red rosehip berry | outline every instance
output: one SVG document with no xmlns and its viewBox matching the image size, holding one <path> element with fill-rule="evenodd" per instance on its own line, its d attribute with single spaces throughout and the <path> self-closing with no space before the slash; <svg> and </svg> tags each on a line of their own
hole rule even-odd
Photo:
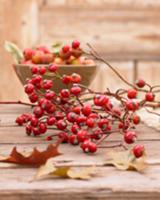
<svg viewBox="0 0 160 200">
<path fill-rule="evenodd" d="M 103 95 L 96 95 L 94 98 L 94 104 L 97 106 L 103 106 L 108 103 L 109 99 L 107 96 Z"/>
<path fill-rule="evenodd" d="M 81 82 L 81 76 L 79 74 L 75 73 L 74 72 L 71 76 L 71 79 L 72 83 L 77 83 Z"/>
<path fill-rule="evenodd" d="M 53 85 L 53 81 L 51 80 L 44 80 L 43 83 L 43 88 L 49 90 L 47 89 L 51 89 Z"/>
<path fill-rule="evenodd" d="M 65 117 L 63 113 L 59 111 L 57 111 L 54 116 L 55 116 L 56 120 L 64 119 L 64 117 Z"/>
<path fill-rule="evenodd" d="M 138 109 L 139 107 L 139 103 L 132 100 L 128 100 L 126 103 L 126 108 L 130 111 L 134 111 Z"/>
<path fill-rule="evenodd" d="M 20 126 L 22 126 L 24 122 L 24 117 L 22 116 L 20 116 L 16 118 L 15 122 Z"/>
<path fill-rule="evenodd" d="M 44 66 L 40 67 L 39 72 L 39 74 L 44 75 L 46 72 L 46 68 L 47 67 Z"/>
<path fill-rule="evenodd" d="M 54 91 L 48 90 L 45 94 L 45 98 L 49 100 L 52 100 L 56 95 Z"/>
<path fill-rule="evenodd" d="M 22 114 L 21 116 L 24 120 L 24 122 L 28 122 L 29 121 L 32 119 L 32 115 L 27 113 Z"/>
<path fill-rule="evenodd" d="M 68 138 L 69 143 L 73 145 L 78 145 L 79 143 L 76 135 L 70 135 Z"/>
<path fill-rule="evenodd" d="M 127 131 L 124 135 L 124 139 L 127 144 L 131 144 L 135 142 L 136 138 L 137 137 L 135 132 L 133 131 Z"/>
<path fill-rule="evenodd" d="M 44 113 L 43 109 L 39 106 L 35 106 L 33 110 L 34 115 L 38 118 L 42 117 Z"/>
<path fill-rule="evenodd" d="M 133 116 L 133 120 L 132 118 L 134 124 L 136 124 L 136 125 L 140 123 L 140 117 L 137 115 Z"/>
<path fill-rule="evenodd" d="M 25 48 L 23 52 L 25 60 L 31 60 L 33 55 L 35 51 L 33 49 L 27 48 L 26 49 Z"/>
<path fill-rule="evenodd" d="M 26 133 L 29 137 L 31 135 L 32 131 L 32 126 L 28 125 L 26 125 L 25 129 L 26 131 Z"/>
<path fill-rule="evenodd" d="M 143 88 L 146 84 L 144 80 L 142 79 L 140 79 L 136 81 L 136 85 L 140 88 Z"/>
<path fill-rule="evenodd" d="M 135 89 L 129 89 L 127 93 L 128 98 L 131 99 L 136 98 L 137 94 L 137 90 Z"/>
<path fill-rule="evenodd" d="M 70 90 L 71 94 L 75 95 L 76 96 L 77 96 L 81 93 L 82 89 L 78 86 L 73 86 Z"/>
<path fill-rule="evenodd" d="M 82 108 L 82 112 L 85 116 L 89 116 L 91 113 L 91 105 L 89 104 L 85 104 Z"/>
<path fill-rule="evenodd" d="M 94 129 L 92 136 L 91 134 L 91 138 L 95 140 L 99 140 L 102 136 L 103 135 L 103 131 L 100 129 L 96 129 L 95 131 Z"/>
<path fill-rule="evenodd" d="M 97 150 L 97 145 L 94 143 L 90 141 L 87 140 L 85 141 L 81 144 L 81 147 L 85 153 L 90 153 L 88 152 L 92 153 L 95 153 Z"/>
<path fill-rule="evenodd" d="M 50 50 L 45 46 L 40 46 L 36 48 L 37 50 L 41 51 L 46 54 L 50 53 Z"/>
<path fill-rule="evenodd" d="M 53 139 L 52 136 L 47 136 L 46 139 L 46 141 L 51 141 Z"/>
<path fill-rule="evenodd" d="M 37 136 L 41 134 L 38 128 L 37 127 L 33 127 L 32 130 L 34 136 Z"/>
<path fill-rule="evenodd" d="M 46 110 L 48 114 L 52 114 L 56 111 L 56 107 L 53 103 L 51 106 L 52 107 L 50 107 Z"/>
<path fill-rule="evenodd" d="M 94 113 L 92 113 L 88 116 L 89 118 L 98 119 L 99 118 L 98 114 Z"/>
<path fill-rule="evenodd" d="M 63 120 L 58 120 L 57 124 L 56 125 L 59 130 L 63 130 L 66 129 L 67 125 L 67 123 Z"/>
<path fill-rule="evenodd" d="M 40 105 L 42 109 L 46 110 L 46 111 L 50 109 L 53 104 L 52 103 L 50 100 L 42 98 L 39 102 L 39 106 Z"/>
<path fill-rule="evenodd" d="M 86 124 L 86 122 L 87 118 L 84 116 L 78 116 L 76 119 L 76 123 L 81 126 Z"/>
<path fill-rule="evenodd" d="M 49 117 L 47 120 L 47 124 L 50 125 L 54 125 L 56 121 L 56 118 L 53 116 Z"/>
<path fill-rule="evenodd" d="M 63 83 L 67 85 L 71 83 L 71 76 L 67 75 L 63 75 L 62 80 Z"/>
<path fill-rule="evenodd" d="M 49 64 L 48 70 L 51 72 L 56 72 L 58 68 L 57 64 L 51 64 L 50 66 Z"/>
<path fill-rule="evenodd" d="M 42 76 L 40 75 L 34 75 L 32 79 L 32 84 L 34 85 L 39 84 L 42 80 Z"/>
<path fill-rule="evenodd" d="M 95 143 L 91 142 L 89 142 L 88 148 L 90 153 L 95 153 L 97 150 L 97 145 Z"/>
<path fill-rule="evenodd" d="M 28 84 L 24 86 L 25 90 L 25 93 L 29 94 L 33 93 L 34 89 L 34 85 L 30 83 L 28 83 Z"/>
<path fill-rule="evenodd" d="M 60 132 L 58 135 L 58 136 L 62 141 L 62 143 L 67 143 L 69 138 L 68 137 L 67 133 L 65 132 Z"/>
<path fill-rule="evenodd" d="M 123 129 L 124 125 L 124 123 L 123 122 L 119 122 L 118 127 L 119 129 Z"/>
<path fill-rule="evenodd" d="M 73 108 L 72 111 L 76 113 L 76 114 L 80 114 L 81 110 L 81 107 L 79 106 L 77 106 Z"/>
<path fill-rule="evenodd" d="M 76 113 L 72 112 L 71 112 L 67 114 L 67 119 L 68 121 L 73 123 L 74 122 L 76 121 L 77 117 L 78 117 Z"/>
<path fill-rule="evenodd" d="M 38 101 L 38 95 L 35 93 L 31 93 L 33 94 L 29 95 L 29 99 L 31 103 L 34 103 Z"/>
<path fill-rule="evenodd" d="M 155 97 L 155 95 L 151 92 L 147 92 L 145 95 L 145 100 L 150 102 L 154 101 Z"/>
<path fill-rule="evenodd" d="M 69 98 L 70 97 L 70 93 L 68 89 L 62 89 L 60 93 L 61 97 L 65 98 Z"/>
<path fill-rule="evenodd" d="M 98 122 L 98 127 L 102 129 L 103 130 L 107 130 L 107 126 L 108 128 L 109 123 L 108 119 L 100 119 Z"/>
<path fill-rule="evenodd" d="M 139 157 L 143 156 L 145 149 L 143 145 L 137 145 L 133 148 L 133 152 L 136 158 L 141 158 Z"/>
<path fill-rule="evenodd" d="M 39 67 L 35 65 L 34 64 L 31 68 L 32 75 L 33 74 L 38 74 L 39 70 Z"/>
<path fill-rule="evenodd" d="M 64 45 L 62 49 L 63 53 L 66 53 L 70 51 L 70 46 L 69 45 L 65 45 L 65 47 Z"/>
<path fill-rule="evenodd" d="M 42 134 L 46 132 L 47 131 L 47 127 L 45 123 L 41 122 L 42 123 L 39 123 L 38 129 L 39 127 L 39 132 Z"/>
<path fill-rule="evenodd" d="M 80 128 L 77 124 L 73 124 L 71 128 L 71 130 L 73 134 L 77 134 L 80 129 Z"/>
<path fill-rule="evenodd" d="M 89 143 L 90 141 L 89 140 L 85 140 L 83 143 L 82 142 L 80 146 L 84 152 L 87 153 L 89 152 Z"/>
<path fill-rule="evenodd" d="M 89 135 L 87 131 L 85 130 L 80 130 L 79 132 L 78 130 L 77 137 L 79 143 L 83 142 L 89 138 Z"/>
<path fill-rule="evenodd" d="M 89 128 L 93 128 L 95 125 L 95 120 L 92 118 L 88 118 L 86 122 L 86 124 Z"/>
<path fill-rule="evenodd" d="M 77 40 L 74 40 L 72 43 L 72 48 L 76 49 L 79 48 L 80 44 L 81 43 Z"/>
<path fill-rule="evenodd" d="M 38 122 L 38 118 L 34 117 L 32 117 L 30 122 L 31 124 L 31 126 L 36 127 L 37 126 L 39 121 Z"/>
</svg>

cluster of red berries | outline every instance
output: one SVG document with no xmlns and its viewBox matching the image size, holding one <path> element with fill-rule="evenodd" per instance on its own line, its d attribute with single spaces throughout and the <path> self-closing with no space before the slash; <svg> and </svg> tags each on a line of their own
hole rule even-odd
<svg viewBox="0 0 160 200">
<path fill-rule="evenodd" d="M 36 48 L 37 49 L 26 48 L 23 52 L 24 58 L 21 62 L 21 64 L 49 64 L 53 63 L 60 64 L 73 64 L 71 65 L 84 64 L 82 65 L 94 64 L 94 61 L 91 59 L 82 56 L 82 51 L 80 47 L 80 42 L 76 40 L 74 41 L 73 41 L 71 45 L 66 45 L 61 48 L 60 46 L 57 52 L 57 47 L 56 49 L 56 53 L 53 48 L 53 50 L 51 50 L 45 46 L 41 46 Z"/>
<path fill-rule="evenodd" d="M 80 146 L 85 153 L 95 153 L 103 140 L 104 141 L 108 136 L 114 132 L 120 132 L 123 138 L 123 142 L 127 144 L 131 144 L 135 142 L 137 138 L 137 134 L 134 130 L 135 126 L 140 123 L 140 118 L 135 112 L 149 102 L 153 102 L 156 96 L 150 87 L 148 91 L 142 88 L 146 86 L 145 80 L 139 80 L 135 83 L 135 87 L 127 90 L 118 90 L 117 92 L 113 93 L 109 91 L 103 92 L 95 92 L 81 84 L 81 75 L 74 73 L 70 75 L 60 75 L 58 72 L 58 65 L 54 62 L 46 67 L 39 65 L 32 65 L 31 70 L 32 74 L 32 78 L 28 79 L 24 89 L 30 100 L 34 105 L 32 114 L 23 114 L 16 119 L 16 123 L 20 125 L 24 125 L 26 130 L 27 135 L 31 135 L 38 136 L 46 133 L 48 128 L 57 130 L 56 135 L 60 138 L 62 142 Z M 45 79 L 44 76 L 48 72 L 61 80 L 65 87 L 58 93 L 56 93 L 51 89 L 55 81 L 51 79 Z M 133 152 L 136 157 L 141 157 L 144 152 L 144 145 L 137 145 L 133 148 Z M 67 55 L 70 55 L 70 46 L 64 46 L 61 51 Z M 138 92 L 142 90 L 145 93 L 144 98 L 141 100 L 137 99 Z M 79 42 L 77 41 L 72 43 L 72 49 L 79 49 Z M 46 136 L 46 140 L 52 140 L 55 135 Z M 48 51 L 42 48 L 44 53 L 48 54 Z M 70 85 L 70 89 L 66 89 L 66 85 Z M 115 104 L 113 99 L 120 103 Z M 88 94 L 88 93 L 91 95 L 88 101 Z M 25 53 L 26 57 L 29 54 Z"/>
</svg>

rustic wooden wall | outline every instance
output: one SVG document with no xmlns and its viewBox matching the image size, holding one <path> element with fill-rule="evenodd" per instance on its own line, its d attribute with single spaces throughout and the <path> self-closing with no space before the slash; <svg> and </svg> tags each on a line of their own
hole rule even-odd
<svg viewBox="0 0 160 200">
<path fill-rule="evenodd" d="M 0 100 L 8 100 L 25 99 L 25 94 L 24 96 L 23 88 L 20 82 L 17 78 L 12 67 L 13 60 L 9 54 L 5 52 L 4 47 L 4 43 L 6 39 L 13 42 L 20 46 L 20 48 L 24 48 L 26 46 L 36 44 L 39 37 L 39 33 L 38 29 L 39 25 L 38 20 L 38 11 L 37 2 L 34 0 L 0 0 L 0 64 L 1 68 L 0 77 Z"/>
<path fill-rule="evenodd" d="M 26 0 L 0 0 L 0 31 L 0 53 L 1 57 L 0 61 L 1 67 L 0 92 L 0 99 L 13 99 L 24 98 L 23 89 L 16 77 L 11 66 L 11 59 L 8 54 L 5 53 L 2 47 L 4 40 L 12 40 L 22 47 L 32 45 L 39 43 L 48 45 L 56 41 L 69 42 L 75 38 L 81 40 L 84 45 L 87 41 L 88 42 L 95 46 L 99 52 L 119 70 L 128 80 L 132 81 L 138 76 L 146 78 L 149 82 L 158 84 L 160 71 L 159 64 L 160 66 L 160 0 L 111 0 Z M 102 90 L 109 86 L 115 89 L 120 85 L 123 86 L 119 80 L 115 77 L 111 71 L 103 66 L 101 66 L 96 79 L 91 86 L 98 90 Z M 8 85 L 6 80 L 10 80 Z"/>
</svg>

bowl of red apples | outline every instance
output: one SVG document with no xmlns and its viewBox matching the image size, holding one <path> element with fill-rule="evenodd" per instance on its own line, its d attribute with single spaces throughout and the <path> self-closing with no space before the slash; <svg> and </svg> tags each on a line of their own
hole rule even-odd
<svg viewBox="0 0 160 200">
<path fill-rule="evenodd" d="M 96 74 L 97 66 L 93 60 L 85 56 L 84 51 L 80 47 L 80 42 L 76 40 L 70 45 L 64 45 L 56 44 L 52 46 L 52 49 L 50 49 L 45 46 L 40 46 L 36 48 L 26 48 L 22 53 L 13 43 L 8 43 L 14 45 L 12 50 L 10 48 L 7 50 L 13 53 L 13 49 L 16 53 L 18 64 L 14 64 L 14 68 L 17 75 L 23 85 L 25 85 L 27 80 L 33 77 L 37 83 L 38 87 L 41 87 L 41 76 L 45 77 L 48 85 L 48 80 L 54 80 L 54 83 L 51 88 L 57 93 L 63 88 L 70 88 L 71 79 L 74 80 L 74 83 L 79 82 L 79 79 L 81 79 L 81 84 L 87 87 L 91 84 Z M 56 70 L 57 72 L 53 74 Z"/>
</svg>

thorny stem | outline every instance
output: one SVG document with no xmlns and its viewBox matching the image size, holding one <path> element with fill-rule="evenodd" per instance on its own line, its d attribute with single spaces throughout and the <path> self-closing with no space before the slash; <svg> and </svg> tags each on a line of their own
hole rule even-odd
<svg viewBox="0 0 160 200">
<path fill-rule="evenodd" d="M 115 68 L 100 56 L 92 46 L 88 43 L 87 44 L 87 45 L 90 49 L 91 51 L 89 53 L 85 52 L 84 53 L 91 56 L 96 60 L 100 61 L 106 64 L 119 78 L 125 83 L 129 86 L 133 88 L 135 88 L 139 91 L 143 92 L 147 92 L 147 90 L 138 88 L 137 89 L 136 85 L 133 84 L 127 81 Z"/>
<path fill-rule="evenodd" d="M 146 108 L 144 109 L 149 113 L 159 116 L 160 116 L 160 114 L 156 112 L 151 111 Z"/>
<path fill-rule="evenodd" d="M 120 130 L 112 130 L 114 131 L 109 131 L 107 132 L 106 130 L 106 135 L 104 135 L 98 140 L 97 145 L 98 146 L 108 137 L 113 133 L 117 132 L 118 131 Z M 105 133 L 104 131 L 103 133 Z"/>
<path fill-rule="evenodd" d="M 97 60 L 101 61 L 107 65 L 121 80 L 128 85 L 134 88 L 135 88 L 135 85 L 132 84 L 125 79 L 117 70 L 113 67 L 105 60 L 101 57 L 89 43 L 87 43 L 87 46 L 91 49 L 90 54 L 92 56 Z"/>
<path fill-rule="evenodd" d="M 19 104 L 28 106 L 32 106 L 32 107 L 36 105 L 34 104 L 23 102 L 19 100 L 20 101 L 0 101 L 0 104 Z"/>
<path fill-rule="evenodd" d="M 122 147 L 126 150 L 128 150 L 128 148 L 122 143 L 118 143 L 120 144 L 110 145 L 103 145 L 98 147 L 101 148 L 113 148 Z"/>
</svg>

